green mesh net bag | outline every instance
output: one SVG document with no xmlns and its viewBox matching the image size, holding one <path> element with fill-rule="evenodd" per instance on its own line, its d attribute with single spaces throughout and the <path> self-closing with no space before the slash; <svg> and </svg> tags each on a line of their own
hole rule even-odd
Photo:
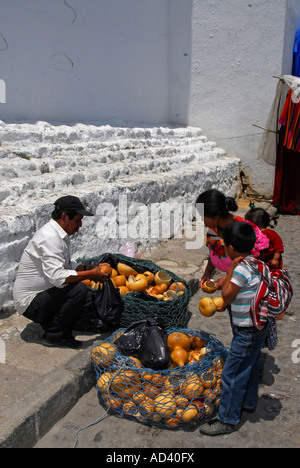
<svg viewBox="0 0 300 468">
<path fill-rule="evenodd" d="M 84 264 L 96 265 L 100 263 L 109 263 L 112 268 L 117 269 L 118 263 L 123 263 L 133 268 L 136 272 L 141 273 L 149 271 L 155 275 L 157 272 L 162 271 L 171 277 L 171 284 L 173 284 L 175 290 L 174 299 L 173 297 L 168 300 L 159 299 L 144 292 L 138 292 L 134 291 L 122 296 L 125 308 L 121 318 L 120 327 L 127 327 L 134 322 L 154 315 L 162 319 L 166 328 L 177 327 L 187 327 L 191 314 L 187 308 L 191 298 L 191 288 L 187 282 L 169 270 L 163 269 L 150 260 L 133 258 L 120 254 L 114 254 L 106 253 L 106 254 L 88 259 L 81 259 L 77 262 Z M 179 291 L 180 287 L 176 287 L 180 283 L 184 284 L 184 290 Z"/>
<path fill-rule="evenodd" d="M 227 350 L 216 337 L 205 332 L 183 328 L 175 328 L 166 330 L 169 348 L 173 345 L 176 336 L 185 336 L 184 341 L 189 343 L 188 347 L 188 364 L 177 366 L 172 362 L 168 368 L 161 370 L 155 370 L 144 367 L 136 357 L 119 353 L 116 340 L 124 333 L 125 329 L 119 329 L 110 338 L 95 345 L 91 352 L 91 358 L 96 374 L 98 394 L 107 411 L 111 411 L 117 415 L 130 418 L 140 423 L 171 429 L 178 429 L 188 426 L 194 426 L 214 414 L 218 408 L 222 389 L 221 382 L 222 369 L 228 354 Z"/>
</svg>

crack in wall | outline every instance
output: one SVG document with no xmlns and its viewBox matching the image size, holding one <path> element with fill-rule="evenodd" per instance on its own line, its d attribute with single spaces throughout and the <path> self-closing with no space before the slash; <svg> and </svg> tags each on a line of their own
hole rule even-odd
<svg viewBox="0 0 300 468">
<path fill-rule="evenodd" d="M 4 36 L 0 33 L 0 52 L 5 51 L 8 49 L 8 43 Z"/>
<path fill-rule="evenodd" d="M 55 69 L 59 71 L 72 71 L 74 64 L 72 60 L 65 53 L 61 52 L 57 52 L 51 56 L 51 63 L 54 69 Z"/>
<path fill-rule="evenodd" d="M 77 18 L 77 14 L 75 8 L 66 1 L 68 0 L 63 0 L 64 5 L 72 11 L 74 16 L 72 22 L 72 24 L 74 24 Z"/>
</svg>

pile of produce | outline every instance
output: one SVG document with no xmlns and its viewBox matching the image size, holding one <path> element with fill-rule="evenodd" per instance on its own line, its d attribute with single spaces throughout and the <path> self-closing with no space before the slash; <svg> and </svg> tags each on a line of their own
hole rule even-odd
<svg viewBox="0 0 300 468">
<path fill-rule="evenodd" d="M 143 292 L 160 300 L 172 300 L 185 293 L 187 286 L 181 281 L 174 281 L 170 275 L 162 270 L 155 273 L 148 271 L 144 271 L 143 273 L 139 273 L 129 266 L 119 262 L 117 265 L 116 269 L 111 268 L 109 264 L 102 264 L 100 268 L 109 275 L 115 288 L 119 289 L 121 296 L 133 292 Z M 101 283 L 88 280 L 82 281 L 89 287 L 96 290 L 102 286 Z"/>
<path fill-rule="evenodd" d="M 188 309 L 188 305 L 191 298 L 191 289 L 187 282 L 172 272 L 165 270 L 149 260 L 132 258 L 119 254 L 103 254 L 102 256 L 84 260 L 79 258 L 78 262 L 80 263 L 93 265 L 104 264 L 110 268 L 109 276 L 113 284 L 120 292 L 125 308 L 120 324 L 123 327 L 127 327 L 135 321 L 150 316 L 159 316 L 164 322 L 166 327 L 186 327 L 191 315 Z M 84 282 L 90 287 L 96 290 L 102 285 L 88 280 Z"/>
<path fill-rule="evenodd" d="M 92 349 L 91 359 L 97 375 L 97 389 L 102 401 L 108 409 L 133 418 L 141 423 L 175 429 L 190 424 L 196 424 L 203 419 L 211 416 L 218 408 L 221 392 L 221 379 L 222 371 L 227 355 L 227 350 L 217 338 L 204 332 L 187 329 L 172 329 L 167 331 L 167 344 L 171 359 L 168 368 L 159 371 L 144 367 L 140 360 L 133 356 L 120 355 L 117 345 L 118 338 L 124 333 L 125 329 L 120 329 L 107 340 L 99 343 Z"/>
</svg>

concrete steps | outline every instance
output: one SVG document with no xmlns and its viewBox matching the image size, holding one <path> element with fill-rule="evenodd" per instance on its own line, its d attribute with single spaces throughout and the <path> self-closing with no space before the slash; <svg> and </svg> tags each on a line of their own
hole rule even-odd
<svg viewBox="0 0 300 468">
<path fill-rule="evenodd" d="M 70 184 L 77 185 L 86 182 L 92 182 L 98 179 L 102 182 L 112 182 L 118 180 L 125 180 L 129 177 L 136 177 L 144 173 L 162 173 L 171 172 L 179 168 L 208 163 L 225 155 L 220 149 L 202 150 L 195 146 L 195 148 L 182 151 L 165 147 L 162 155 L 162 150 L 130 150 L 115 153 L 103 154 L 94 152 L 82 151 L 80 156 L 76 156 L 76 152 L 62 156 L 49 156 L 42 161 L 32 156 L 27 160 L 19 156 L 16 152 L 9 153 L 0 160 L 0 180 L 5 182 L 6 191 L 20 189 L 20 182 L 27 173 L 25 182 L 30 190 L 36 190 L 50 184 L 49 190 L 67 178 Z M 5 201 L 4 194 L 1 201 Z"/>
<path fill-rule="evenodd" d="M 207 139 L 199 128 L 165 126 L 161 127 L 121 127 L 89 124 L 63 125 L 52 125 L 43 122 L 18 124 L 5 124 L 0 121 L 0 253 L 0 263 L 4 274 L 0 281 L 0 309 L 11 303 L 11 288 L 20 256 L 36 229 L 49 220 L 54 201 L 61 196 L 71 194 L 78 196 L 92 209 L 96 216 L 84 220 L 84 227 L 72 242 L 75 257 L 91 257 L 105 251 L 117 251 L 126 239 L 126 233 L 119 231 L 117 239 L 110 236 L 104 239 L 99 237 L 99 224 L 110 224 L 111 214 L 103 215 L 103 203 L 115 210 L 118 224 L 120 194 L 126 195 L 128 204 L 139 203 L 147 207 L 157 202 L 166 208 L 167 203 L 185 203 L 194 204 L 198 193 L 212 186 L 232 195 L 237 195 L 239 188 L 239 159 L 228 157 L 223 149 Z M 158 239 L 135 239 L 144 246 Z"/>
<path fill-rule="evenodd" d="M 5 183 L 5 187 L 0 188 L 0 200 L 3 207 L 13 205 L 16 197 L 27 194 L 36 198 L 75 186 L 77 190 L 82 184 L 94 184 L 98 182 L 102 184 L 115 182 L 119 180 L 125 181 L 137 179 L 143 174 L 152 174 L 171 173 L 177 169 L 197 166 L 216 160 L 225 156 L 224 150 L 217 148 L 216 144 L 207 140 L 198 129 L 187 131 L 187 136 L 182 136 L 171 130 L 165 131 L 164 138 L 159 131 L 138 132 L 131 129 L 123 140 L 119 130 L 115 130 L 113 139 L 112 130 L 88 132 L 94 140 L 88 139 L 81 129 L 78 133 L 73 132 L 68 136 L 67 131 L 45 131 L 44 135 L 26 126 L 20 128 L 16 124 L 15 141 L 11 130 L 0 128 L 0 139 L 2 147 L 0 153 L 0 181 Z M 142 137 L 146 134 L 148 139 L 138 137 L 142 133 Z M 97 140 L 97 136 L 102 139 Z"/>
</svg>

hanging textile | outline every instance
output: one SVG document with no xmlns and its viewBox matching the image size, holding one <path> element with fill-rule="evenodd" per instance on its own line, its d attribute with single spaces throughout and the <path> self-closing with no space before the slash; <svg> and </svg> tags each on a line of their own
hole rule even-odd
<svg viewBox="0 0 300 468">
<path fill-rule="evenodd" d="M 275 177 L 273 193 L 273 205 L 279 208 L 282 214 L 295 214 L 300 215 L 300 183 L 299 185 L 300 175 L 299 152 L 292 150 L 290 150 L 283 146 L 284 134 L 284 127 L 279 132 L 279 140 L 276 164 L 275 169 Z"/>
<path fill-rule="evenodd" d="M 275 95 L 271 109 L 266 126 L 266 130 L 263 134 L 258 148 L 258 160 L 263 161 L 269 164 L 274 166 L 276 163 L 277 139 L 278 121 L 284 101 L 282 97 L 285 90 L 285 95 L 288 88 L 283 80 L 279 80 L 277 86 Z"/>
<path fill-rule="evenodd" d="M 279 140 L 277 150 L 275 172 L 275 177 L 273 195 L 273 205 L 279 207 L 282 214 L 300 214 L 300 187 L 299 183 L 300 175 L 300 119 L 300 100 L 299 96 L 300 82 L 299 78 L 293 77 L 292 83 L 290 83 L 289 89 L 279 120 L 281 127 L 278 133 Z"/>
<path fill-rule="evenodd" d="M 294 94 L 293 90 L 289 90 L 279 121 L 280 124 L 285 127 L 285 135 L 284 139 L 283 144 L 286 148 L 291 150 L 300 151 L 300 105 L 299 100 L 294 98 Z"/>
<path fill-rule="evenodd" d="M 286 97 L 290 89 L 292 89 L 294 94 L 294 99 L 297 101 L 300 82 L 300 78 L 292 75 L 284 75 L 279 80 L 277 85 L 274 99 L 264 132 L 258 147 L 258 160 L 266 162 L 270 165 L 275 166 L 276 162 L 278 138 L 278 131 L 280 127 L 279 120 L 281 116 L 283 108 L 286 102 Z"/>
</svg>

